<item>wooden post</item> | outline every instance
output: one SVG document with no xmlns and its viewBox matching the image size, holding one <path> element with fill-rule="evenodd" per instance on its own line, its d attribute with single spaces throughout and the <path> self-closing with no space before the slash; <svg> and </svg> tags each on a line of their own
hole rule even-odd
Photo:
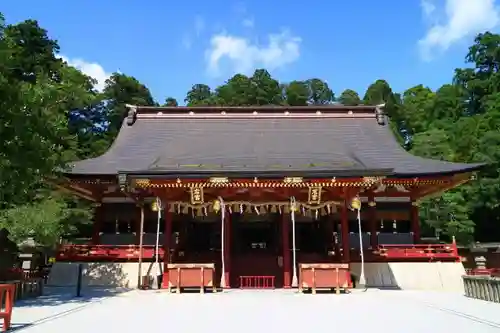
<svg viewBox="0 0 500 333">
<path fill-rule="evenodd" d="M 347 204 L 347 200 L 344 200 L 342 207 L 341 214 L 341 227 L 342 249 L 342 253 L 343 251 L 342 260 L 343 262 L 348 263 L 350 262 L 350 253 L 349 234 L 348 211 Z"/>
<path fill-rule="evenodd" d="M 421 236 L 420 233 L 419 215 L 418 206 L 417 202 L 412 202 L 411 211 L 410 210 L 411 225 L 411 229 L 413 233 L 413 242 L 417 245 L 420 241 Z"/>
<path fill-rule="evenodd" d="M 376 213 L 376 204 L 373 193 L 370 193 L 368 197 L 369 215 L 369 221 L 370 241 L 370 245 L 373 251 L 377 248 L 378 244 L 377 226 Z"/>
<path fill-rule="evenodd" d="M 284 278 L 283 282 L 284 288 L 291 288 L 291 265 L 290 252 L 289 235 L 290 215 L 283 212 L 281 216 L 282 218 L 282 244 L 283 266 Z"/>
<path fill-rule="evenodd" d="M 94 206 L 94 219 L 92 235 L 92 244 L 95 245 L 99 245 L 100 243 L 100 233 L 102 229 L 103 219 L 104 218 L 103 213 L 103 208 L 101 203 L 95 203 Z"/>
<path fill-rule="evenodd" d="M 162 288 L 169 288 L 169 279 L 168 264 L 170 260 L 170 253 L 172 234 L 172 219 L 173 215 L 169 208 L 170 208 L 169 204 L 165 202 L 164 207 L 164 221 L 165 225 L 164 234 L 164 265 L 162 283 Z"/>
<path fill-rule="evenodd" d="M 143 218 L 144 212 L 143 204 L 136 204 L 136 218 L 134 219 L 134 223 L 136 238 L 136 244 L 134 245 L 139 245 L 141 241 L 142 236 L 141 227 L 141 219 Z"/>
<path fill-rule="evenodd" d="M 225 273 L 224 277 L 226 286 L 226 288 L 230 288 L 230 284 L 231 254 L 231 214 L 226 210 L 224 222 L 225 223 L 224 228 L 224 246 L 225 250 L 224 255 Z"/>
</svg>

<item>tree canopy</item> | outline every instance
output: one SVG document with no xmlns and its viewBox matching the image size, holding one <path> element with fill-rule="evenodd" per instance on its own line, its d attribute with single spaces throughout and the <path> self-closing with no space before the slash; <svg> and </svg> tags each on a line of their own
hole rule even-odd
<svg viewBox="0 0 500 333">
<path fill-rule="evenodd" d="M 179 101 L 172 97 L 165 97 L 163 104 L 156 101 L 147 87 L 132 76 L 114 72 L 106 82 L 104 91 L 100 92 L 95 89 L 96 81 L 63 61 L 59 56 L 59 44 L 33 19 L 14 24 L 6 24 L 0 13 L 0 229 L 5 226 L 16 241 L 33 236 L 38 242 L 51 246 L 61 236 L 73 233 L 90 219 L 91 209 L 89 204 L 56 192 L 46 180 L 58 177 L 70 161 L 98 156 L 107 150 L 117 134 L 126 113 L 125 104 L 177 106 Z M 458 68 L 448 82 L 434 91 L 423 83 L 396 93 L 387 81 L 378 78 L 362 93 L 348 88 L 336 95 L 326 81 L 318 78 L 280 82 L 264 69 L 257 69 L 251 76 L 236 74 L 216 88 L 198 82 L 187 92 L 183 102 L 188 106 L 205 105 L 236 106 L 265 105 L 284 105 L 297 106 L 339 103 L 344 105 L 375 104 L 385 103 L 394 134 L 404 148 L 415 155 L 457 162 L 489 162 L 488 168 L 481 173 L 476 181 L 422 202 L 420 216 L 426 229 L 443 237 L 456 236 L 462 243 L 474 240 L 490 241 L 500 233 L 500 177 L 499 173 L 500 143 L 500 35 L 487 32 L 477 35 L 465 56 L 464 68 Z"/>
</svg>

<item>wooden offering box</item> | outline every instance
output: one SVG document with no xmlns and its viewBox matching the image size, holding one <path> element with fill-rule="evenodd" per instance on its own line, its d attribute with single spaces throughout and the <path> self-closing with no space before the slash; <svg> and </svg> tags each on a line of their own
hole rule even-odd
<svg viewBox="0 0 500 333">
<path fill-rule="evenodd" d="M 310 289 L 314 295 L 317 289 L 335 289 L 336 293 L 339 293 L 342 288 L 346 293 L 351 283 L 349 268 L 349 264 L 327 263 L 315 263 L 309 264 L 299 264 L 299 291 L 301 292 L 305 289 Z"/>
<path fill-rule="evenodd" d="M 205 292 L 205 288 L 212 288 L 212 291 L 216 291 L 214 282 L 215 270 L 215 264 L 211 263 L 196 263 L 194 264 L 186 263 L 180 264 L 168 264 L 167 268 L 168 270 L 168 290 L 171 291 L 175 288 L 175 292 L 180 293 L 182 288 L 199 289 L 201 294 Z"/>
</svg>

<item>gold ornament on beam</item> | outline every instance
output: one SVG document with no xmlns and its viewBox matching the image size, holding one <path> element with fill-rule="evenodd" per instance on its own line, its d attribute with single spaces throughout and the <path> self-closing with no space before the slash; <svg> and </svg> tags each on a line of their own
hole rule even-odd
<svg viewBox="0 0 500 333">
<path fill-rule="evenodd" d="M 204 195 L 203 188 L 198 187 L 194 187 L 190 189 L 191 197 L 191 204 L 195 205 L 199 205 L 204 203 Z"/>
<path fill-rule="evenodd" d="M 321 196 L 322 188 L 321 186 L 316 186 L 314 187 L 309 187 L 308 203 L 317 205 L 320 204 L 321 200 Z"/>
</svg>

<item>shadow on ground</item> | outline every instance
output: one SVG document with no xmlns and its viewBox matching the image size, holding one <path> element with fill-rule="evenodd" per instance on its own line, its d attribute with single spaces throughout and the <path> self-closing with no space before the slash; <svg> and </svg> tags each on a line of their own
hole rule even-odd
<svg viewBox="0 0 500 333">
<path fill-rule="evenodd" d="M 8 331 L 9 332 L 14 332 L 14 331 L 26 329 L 34 325 L 31 323 L 13 323 Z"/>
<path fill-rule="evenodd" d="M 80 297 L 77 297 L 77 291 L 75 287 L 46 287 L 44 291 L 44 295 L 36 298 L 21 300 L 15 303 L 15 308 L 37 307 L 50 306 L 56 306 L 71 303 L 80 303 L 84 304 L 115 296 L 131 290 L 126 288 L 83 288 L 81 291 Z"/>
</svg>

